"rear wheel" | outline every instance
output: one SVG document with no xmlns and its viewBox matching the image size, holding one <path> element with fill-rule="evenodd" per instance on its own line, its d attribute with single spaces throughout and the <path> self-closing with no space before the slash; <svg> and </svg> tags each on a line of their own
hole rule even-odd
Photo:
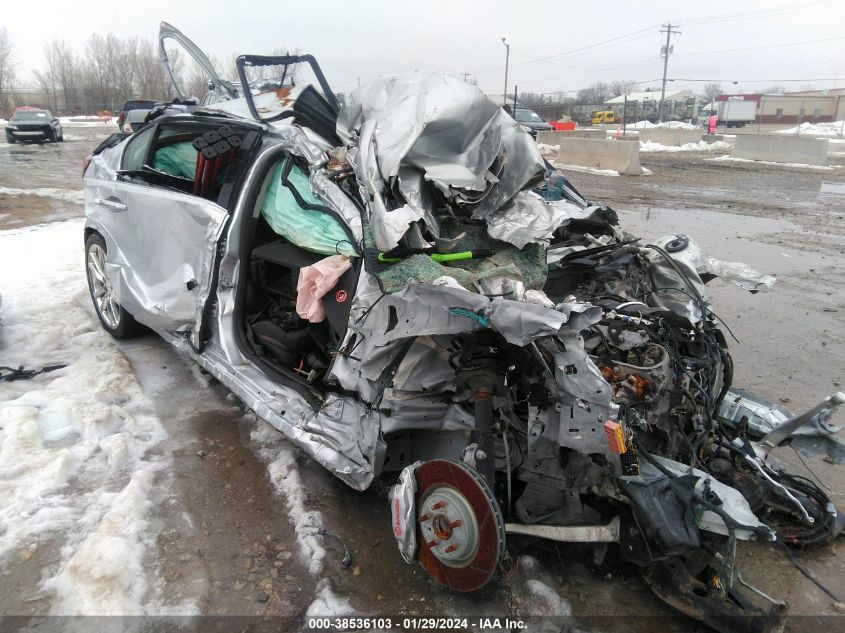
<svg viewBox="0 0 845 633">
<path fill-rule="evenodd" d="M 86 260 L 86 272 L 89 289 L 98 318 L 103 328 L 115 338 L 120 339 L 133 337 L 142 332 L 142 327 L 135 320 L 117 301 L 115 292 L 106 272 L 106 245 L 102 237 L 93 232 L 86 240 L 85 244 Z"/>
</svg>

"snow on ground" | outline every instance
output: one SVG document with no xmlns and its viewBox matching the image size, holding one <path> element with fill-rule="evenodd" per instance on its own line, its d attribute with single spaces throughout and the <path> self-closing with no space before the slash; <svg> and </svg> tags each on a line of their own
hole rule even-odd
<svg viewBox="0 0 845 633">
<path fill-rule="evenodd" d="M 577 165 L 559 164 L 552 161 L 552 165 L 557 169 L 562 169 L 582 172 L 605 176 L 620 176 L 619 172 L 615 170 L 606 170 L 600 169 Z"/>
<path fill-rule="evenodd" d="M 703 151 L 709 152 L 729 150 L 732 146 L 728 143 L 723 141 L 716 141 L 712 143 L 708 143 L 703 140 L 695 143 L 688 143 L 678 146 L 668 146 L 650 141 L 640 141 L 639 143 L 641 152 L 680 152 Z"/>
<path fill-rule="evenodd" d="M 681 121 L 673 121 L 658 123 L 651 123 L 647 121 L 641 121 L 636 123 L 626 124 L 626 129 L 646 129 L 659 128 L 682 129 L 699 129 L 699 126 Z"/>
<path fill-rule="evenodd" d="M 326 552 L 320 543 L 321 538 L 317 532 L 323 528 L 322 514 L 318 511 L 306 509 L 306 491 L 301 479 L 297 463 L 297 451 L 280 432 L 253 414 L 248 414 L 245 418 L 246 423 L 251 423 L 254 427 L 250 434 L 250 438 L 257 448 L 257 455 L 267 463 L 271 482 L 284 499 L 288 508 L 289 517 L 293 523 L 300 551 L 307 563 L 312 574 L 320 575 Z"/>
<path fill-rule="evenodd" d="M 615 170 L 605 169 L 599 169 L 580 165 L 560 164 L 552 161 L 551 164 L 557 169 L 561 169 L 581 172 L 604 176 L 609 176 L 613 177 L 620 176 L 619 172 Z M 643 171 L 643 175 L 651 175 L 652 173 L 649 169 L 642 167 Z"/>
<path fill-rule="evenodd" d="M 519 605 L 519 613 L 521 617 L 547 617 L 551 616 L 559 618 L 571 616 L 572 612 L 569 603 L 561 597 L 555 587 L 557 583 L 544 569 L 539 560 L 531 556 L 524 555 L 518 557 L 517 566 L 519 574 L 514 577 L 515 581 L 513 588 L 514 597 Z"/>
<path fill-rule="evenodd" d="M 554 154 L 558 153 L 560 149 L 560 145 L 553 145 L 542 143 L 538 143 L 537 146 L 541 154 L 545 155 Z"/>
<path fill-rule="evenodd" d="M 803 123 L 796 127 L 774 132 L 780 134 L 784 134 L 816 136 L 841 136 L 845 127 L 845 121 L 837 121 L 833 122 L 826 122 L 813 124 L 808 122 Z"/>
<path fill-rule="evenodd" d="M 309 606 L 305 615 L 306 618 L 315 617 L 337 617 L 348 616 L 354 614 L 354 610 L 348 601 L 344 598 L 336 594 L 331 588 L 327 580 L 323 579 L 318 585 L 315 600 Z"/>
<path fill-rule="evenodd" d="M 67 367 L 26 380 L 0 383 L 0 569 L 15 566 L 35 555 L 46 561 L 39 591 L 52 599 L 51 614 L 139 615 L 149 611 L 144 599 L 149 586 L 143 562 L 155 540 L 148 523 L 154 477 L 167 469 L 167 459 L 150 453 L 166 436 L 157 418 L 151 412 L 128 362 L 92 315 L 83 266 L 81 219 L 30 229 L 0 232 L 0 291 L 3 295 L 3 324 L 0 328 L 0 365 L 35 367 L 67 363 Z"/>
<path fill-rule="evenodd" d="M 72 116 L 70 117 L 58 117 L 62 126 L 81 127 L 104 127 L 108 125 L 117 125 L 117 117 L 81 116 Z"/>
<path fill-rule="evenodd" d="M 79 190 L 74 190 L 54 188 L 37 188 L 27 189 L 13 188 L 0 186 L 0 194 L 12 196 L 34 196 L 51 198 L 69 202 L 80 203 L 84 203 L 83 193 Z"/>
<path fill-rule="evenodd" d="M 826 166 L 797 163 L 786 163 L 770 161 L 764 161 L 733 157 L 728 154 L 705 159 L 709 161 L 732 162 L 751 163 L 763 165 L 767 165 L 826 171 L 832 171 L 833 169 L 843 167 L 839 165 Z"/>
</svg>

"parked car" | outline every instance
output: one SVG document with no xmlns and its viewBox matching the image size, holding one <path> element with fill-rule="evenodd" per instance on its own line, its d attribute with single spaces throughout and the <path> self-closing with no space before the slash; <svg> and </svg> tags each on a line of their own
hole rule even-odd
<svg viewBox="0 0 845 633">
<path fill-rule="evenodd" d="M 837 428 L 824 425 L 845 397 L 838 393 L 799 417 L 732 387 L 733 364 L 703 281 L 716 276 L 753 291 L 775 282 L 743 265 L 708 258 L 689 236 L 680 234 L 642 243 L 623 231 L 613 210 L 587 202 L 562 178 L 551 179 L 535 142 L 476 87 L 439 73 L 409 73 L 376 80 L 348 96 L 343 110 L 312 55 L 243 56 L 237 61 L 244 96 L 211 102 L 199 111 L 158 118 L 125 139 L 118 134 L 102 144 L 85 171 L 85 259 L 91 299 L 103 328 L 118 339 L 148 326 L 230 388 L 250 409 L 355 490 L 367 489 L 376 477 L 396 477 L 390 496 L 391 529 L 401 555 L 450 589 L 472 592 L 492 580 L 503 567 L 508 533 L 594 545 L 597 562 L 611 555 L 638 566 L 660 597 L 695 618 L 733 630 L 777 629 L 784 606 L 741 579 L 734 565 L 736 541 L 758 538 L 798 546 L 834 540 L 839 528 L 830 498 L 812 479 L 790 475 L 767 462 L 768 451 L 802 427 L 831 441 Z M 285 67 L 254 91 L 244 70 Z M 292 65 L 313 71 L 315 83 L 284 83 Z M 169 24 L 161 25 L 168 39 L 190 42 Z"/>
<path fill-rule="evenodd" d="M 527 108 L 516 108 L 514 112 L 513 117 L 526 131 L 530 133 L 532 137 L 536 139 L 538 132 L 551 130 L 554 128 L 535 112 Z"/>
<path fill-rule="evenodd" d="M 117 124 L 120 131 L 124 131 L 124 126 L 129 112 L 137 110 L 144 111 L 145 113 L 155 107 L 157 101 L 146 99 L 132 99 L 125 101 L 117 118 Z M 137 121 L 139 115 L 135 115 L 135 120 Z"/>
<path fill-rule="evenodd" d="M 62 127 L 60 121 L 47 110 L 30 107 L 22 107 L 15 110 L 5 127 L 6 139 L 8 143 L 15 143 L 19 141 L 52 142 L 60 142 L 64 140 Z"/>
<path fill-rule="evenodd" d="M 153 110 L 141 109 L 135 109 L 127 111 L 124 121 L 122 131 L 127 132 L 135 132 L 145 125 L 146 116 Z"/>
</svg>

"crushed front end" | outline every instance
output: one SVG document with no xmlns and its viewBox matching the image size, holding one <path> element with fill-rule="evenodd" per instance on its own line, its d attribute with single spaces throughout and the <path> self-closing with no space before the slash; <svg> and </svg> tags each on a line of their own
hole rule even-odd
<svg viewBox="0 0 845 633">
<path fill-rule="evenodd" d="M 344 144 L 340 158 L 355 171 L 354 193 L 364 202 L 364 273 L 359 281 L 345 338 L 328 375 L 379 413 L 383 444 L 375 471 L 402 473 L 391 497 L 394 536 L 406 561 L 418 560 L 435 579 L 456 590 L 476 590 L 495 576 L 505 555 L 505 533 L 524 534 L 568 542 L 617 543 L 620 557 L 639 566 L 655 593 L 674 606 L 718 629 L 774 630 L 781 626 L 786 605 L 747 583 L 734 563 L 738 540 L 761 539 L 782 547 L 831 542 L 839 530 L 834 505 L 813 481 L 778 470 L 766 463 L 768 448 L 789 439 L 755 432 L 730 404 L 740 397 L 732 388 L 733 366 L 724 334 L 704 286 L 715 276 L 755 293 L 775 282 L 742 264 L 711 259 L 688 235 L 672 235 L 648 244 L 622 230 L 612 209 L 588 203 L 546 166 L 529 135 L 474 87 L 441 75 L 414 74 L 377 81 L 353 93 L 341 113 L 337 131 Z M 800 418 L 770 419 L 769 429 L 825 423 L 845 397 L 839 393 Z"/>
</svg>

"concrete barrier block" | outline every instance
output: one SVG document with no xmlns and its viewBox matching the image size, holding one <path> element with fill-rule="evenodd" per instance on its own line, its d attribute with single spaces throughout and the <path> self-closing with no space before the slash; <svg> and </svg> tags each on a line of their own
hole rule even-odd
<svg viewBox="0 0 845 633">
<path fill-rule="evenodd" d="M 827 166 L 828 162 L 828 139 L 819 139 L 788 136 L 762 135 L 737 135 L 734 149 L 732 153 L 733 157 L 765 161 L 788 163 L 796 163 Z"/>
<path fill-rule="evenodd" d="M 537 142 L 552 145 L 558 145 L 563 138 L 581 138 L 604 139 L 608 136 L 604 130 L 572 130 L 570 131 L 544 131 L 538 132 Z"/>
<path fill-rule="evenodd" d="M 678 146 L 690 143 L 697 143 L 702 140 L 702 132 L 697 130 L 678 128 L 653 128 L 640 130 L 639 139 L 642 141 L 648 141 L 667 146 Z"/>
<path fill-rule="evenodd" d="M 642 175 L 644 172 L 639 160 L 639 144 L 612 140 L 604 140 L 584 138 L 562 138 L 559 142 L 560 148 L 557 161 L 561 164 L 568 164 L 588 167 L 605 170 L 613 170 L 625 175 Z"/>
</svg>

